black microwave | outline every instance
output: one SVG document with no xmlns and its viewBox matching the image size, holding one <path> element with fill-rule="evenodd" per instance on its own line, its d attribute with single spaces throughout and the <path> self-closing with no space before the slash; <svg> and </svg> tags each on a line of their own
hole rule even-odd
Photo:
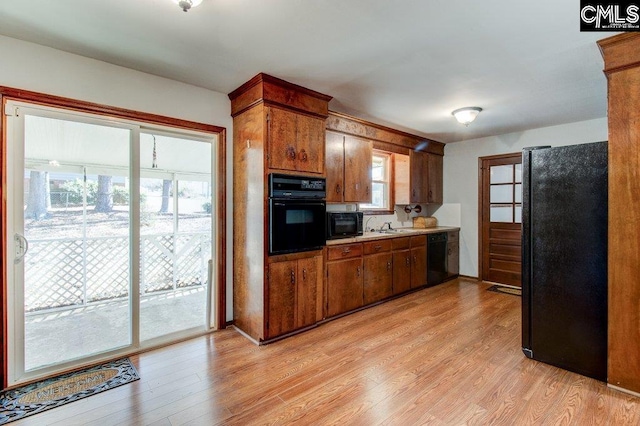
<svg viewBox="0 0 640 426">
<path fill-rule="evenodd" d="M 363 212 L 327 212 L 326 231 L 327 229 L 327 239 L 333 239 L 353 237 L 363 235 Z"/>
</svg>

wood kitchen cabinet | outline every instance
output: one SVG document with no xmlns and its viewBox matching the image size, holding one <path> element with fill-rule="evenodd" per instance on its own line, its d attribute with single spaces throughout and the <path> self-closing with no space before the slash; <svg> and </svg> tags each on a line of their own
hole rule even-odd
<svg viewBox="0 0 640 426">
<path fill-rule="evenodd" d="M 427 171 L 428 176 L 427 183 L 427 203 L 442 204 L 443 202 L 443 156 L 431 154 L 427 154 Z"/>
<path fill-rule="evenodd" d="M 303 329 L 322 320 L 324 290 L 316 284 L 324 282 L 322 264 L 316 264 L 318 258 L 322 260 L 322 251 L 269 256 L 268 245 L 269 230 L 267 188 L 269 174 L 274 172 L 295 175 L 310 175 L 320 177 L 324 175 L 324 143 L 328 103 L 331 97 L 262 73 L 245 83 L 229 94 L 233 124 L 233 205 L 242 207 L 235 210 L 233 220 L 233 321 L 235 326 L 257 343 L 263 343 L 294 330 Z"/>
<path fill-rule="evenodd" d="M 338 315 L 364 306 L 363 294 L 364 276 L 362 253 L 362 243 L 350 244 L 327 247 L 327 260 L 326 267 L 327 273 L 326 286 L 327 298 L 326 311 L 327 317 Z"/>
<path fill-rule="evenodd" d="M 267 335 L 270 339 L 313 324 L 319 319 L 317 309 L 322 304 L 317 302 L 321 295 L 322 259 L 321 255 L 314 257 L 288 261 L 269 263 L 268 284 L 269 291 L 268 306 Z"/>
<path fill-rule="evenodd" d="M 393 256 L 391 252 L 392 241 L 387 239 L 368 242 L 364 242 L 364 256 L 363 260 L 364 266 L 364 274 L 363 293 L 364 305 L 377 302 L 392 296 L 393 292 Z"/>
<path fill-rule="evenodd" d="M 405 292 L 411 289 L 411 272 L 413 263 L 410 246 L 410 237 L 404 237 L 402 238 L 396 238 L 392 240 L 393 256 L 393 284 L 392 292 L 394 296 Z"/>
<path fill-rule="evenodd" d="M 411 204 L 416 203 L 421 204 L 442 204 L 443 200 L 443 156 L 426 152 L 412 151 L 409 156 L 403 155 L 394 155 L 394 163 L 396 170 L 395 180 L 396 204 Z"/>
<path fill-rule="evenodd" d="M 324 143 L 324 134 L 325 120 L 280 108 L 270 107 L 267 112 L 268 132 L 268 158 L 269 168 L 312 173 L 323 173 L 325 160 Z"/>
<path fill-rule="evenodd" d="M 424 235 L 411 237 L 411 260 L 412 264 L 411 271 L 411 289 L 423 286 L 427 284 L 427 239 L 425 234 Z"/>
<path fill-rule="evenodd" d="M 325 149 L 327 184 L 327 202 L 347 202 L 351 203 L 360 202 L 371 202 L 372 198 L 371 183 L 372 155 L 372 142 L 365 139 L 332 131 L 326 131 Z"/>
</svg>

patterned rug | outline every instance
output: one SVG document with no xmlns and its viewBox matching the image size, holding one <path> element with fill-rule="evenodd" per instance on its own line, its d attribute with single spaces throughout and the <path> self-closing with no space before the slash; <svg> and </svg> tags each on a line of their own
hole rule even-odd
<svg viewBox="0 0 640 426">
<path fill-rule="evenodd" d="M 103 364 L 79 371 L 62 375 L 35 383 L 9 390 L 0 393 L 0 425 L 4 424 L 66 404 L 137 380 L 140 378 L 135 368 L 127 357 L 119 360 Z"/>
<path fill-rule="evenodd" d="M 487 289 L 490 291 L 507 294 L 519 296 L 523 295 L 522 294 L 521 289 L 517 289 L 513 288 L 495 285 Z"/>
</svg>

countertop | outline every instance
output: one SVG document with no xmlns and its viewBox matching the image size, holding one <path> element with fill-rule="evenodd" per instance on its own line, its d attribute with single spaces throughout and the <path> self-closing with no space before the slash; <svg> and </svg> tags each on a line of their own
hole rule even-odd
<svg viewBox="0 0 640 426">
<path fill-rule="evenodd" d="M 327 246 L 356 243 L 374 240 L 390 238 L 408 237 L 416 235 L 428 234 L 440 232 L 455 231 L 459 231 L 460 227 L 454 227 L 436 226 L 438 227 L 424 228 L 398 228 L 399 232 L 383 233 L 367 231 L 361 236 L 329 240 L 325 241 Z"/>
</svg>

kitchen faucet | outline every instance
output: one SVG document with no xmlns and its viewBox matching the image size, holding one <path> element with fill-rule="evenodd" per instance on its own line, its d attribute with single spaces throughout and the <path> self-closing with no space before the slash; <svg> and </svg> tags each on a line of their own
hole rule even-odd
<svg viewBox="0 0 640 426">
<path fill-rule="evenodd" d="M 384 222 L 380 228 L 380 231 L 383 231 L 384 230 L 384 226 L 386 225 L 388 226 L 388 230 L 392 230 L 391 223 L 392 222 Z"/>
<path fill-rule="evenodd" d="M 365 227 L 364 228 L 365 232 L 370 230 L 373 231 L 373 228 L 368 228 L 368 225 L 369 221 L 373 219 L 375 217 L 373 216 L 372 216 L 368 218 L 367 219 L 365 223 Z"/>
</svg>

